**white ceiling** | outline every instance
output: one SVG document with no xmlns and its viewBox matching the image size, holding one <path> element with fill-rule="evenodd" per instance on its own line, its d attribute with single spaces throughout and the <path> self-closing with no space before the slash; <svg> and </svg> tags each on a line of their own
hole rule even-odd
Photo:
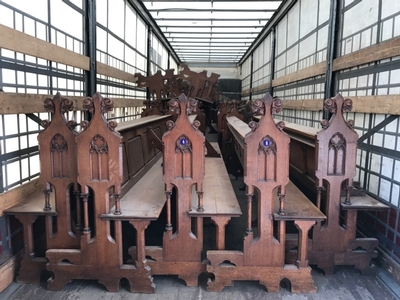
<svg viewBox="0 0 400 300">
<path fill-rule="evenodd" d="M 189 1 L 141 0 L 183 63 L 191 64 L 200 63 L 237 63 L 277 9 L 282 1 L 271 0 L 267 1 L 233 1 L 217 0 Z"/>
</svg>

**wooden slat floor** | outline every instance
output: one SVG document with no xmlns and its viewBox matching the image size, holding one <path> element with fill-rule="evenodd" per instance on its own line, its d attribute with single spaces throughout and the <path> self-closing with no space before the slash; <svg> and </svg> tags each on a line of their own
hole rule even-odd
<svg viewBox="0 0 400 300">
<path fill-rule="evenodd" d="M 174 276 L 155 276 L 154 280 L 157 286 L 155 294 L 140 294 L 130 293 L 123 285 L 118 293 L 113 293 L 107 292 L 103 286 L 94 281 L 76 280 L 69 284 L 61 291 L 49 291 L 45 289 L 45 283 L 39 284 L 29 284 L 21 285 L 14 283 L 0 294 L 0 299 L 19 300 L 76 300 L 93 299 L 116 300 L 124 299 L 145 300 L 155 299 L 169 300 L 182 299 L 180 300 L 203 299 L 225 299 L 230 300 L 249 299 L 254 300 L 261 299 L 282 300 L 280 299 L 291 300 L 303 299 L 314 300 L 331 300 L 335 299 L 348 300 L 385 300 L 398 299 L 384 286 L 380 283 L 376 277 L 368 276 L 361 276 L 358 271 L 350 267 L 342 267 L 333 275 L 329 276 L 325 276 L 317 271 L 313 270 L 313 277 L 319 291 L 315 294 L 307 294 L 295 295 L 290 293 L 287 288 L 282 288 L 280 293 L 267 293 L 263 287 L 256 282 L 249 281 L 235 282 L 234 286 L 225 288 L 221 293 L 213 293 L 205 291 L 206 283 L 206 277 L 201 275 L 199 287 L 186 287 L 182 281 Z"/>
</svg>

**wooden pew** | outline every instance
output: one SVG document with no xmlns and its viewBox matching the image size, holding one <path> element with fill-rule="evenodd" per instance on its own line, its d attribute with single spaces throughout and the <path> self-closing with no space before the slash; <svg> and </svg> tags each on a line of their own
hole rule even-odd
<svg viewBox="0 0 400 300">
<path fill-rule="evenodd" d="M 46 244 L 44 250 L 49 249 L 46 256 L 51 259 L 47 267 L 51 271 L 59 271 L 65 267 L 70 273 L 63 274 L 58 281 L 49 280 L 49 289 L 60 289 L 73 278 L 89 279 L 98 276 L 105 276 L 109 270 L 102 270 L 102 265 L 90 270 L 90 260 L 85 260 L 85 256 L 91 256 L 81 248 L 86 244 L 82 242 L 90 230 L 87 224 L 79 226 L 83 217 L 89 219 L 87 201 L 96 202 L 95 207 L 109 206 L 111 200 L 116 201 L 139 181 L 161 156 L 160 152 L 152 148 L 147 126 L 152 126 L 156 135 L 161 135 L 166 130 L 165 123 L 172 116 L 152 116 L 118 125 L 118 129 L 122 132 L 124 143 L 116 142 L 102 146 L 95 143 L 102 143 L 101 135 L 111 131 L 111 135 L 116 135 L 113 131 L 117 124 L 113 122 L 107 123 L 101 114 L 110 109 L 113 104 L 97 95 L 93 98 L 100 102 L 98 107 L 89 99 L 84 104 L 89 112 L 97 111 L 97 119 L 88 123 L 83 122 L 81 127 L 85 128 L 93 123 L 92 127 L 96 133 L 91 143 L 83 148 L 100 153 L 104 150 L 107 155 L 111 152 L 115 153 L 114 159 L 109 166 L 103 161 L 96 166 L 90 159 L 82 160 L 81 164 L 77 164 L 77 144 L 75 140 L 77 133 L 72 129 L 77 125 L 65 119 L 64 113 L 71 108 L 71 102 L 57 94 L 53 99 L 46 99 L 45 106 L 53 115 L 51 122 L 42 122 L 45 129 L 39 135 L 40 152 L 42 172 L 40 178 L 44 186 L 44 192 L 38 191 L 7 211 L 9 215 L 14 215 L 21 220 L 24 230 L 25 252 L 18 281 L 27 283 L 40 281 L 41 272 L 46 269 L 47 257 L 36 257 L 34 247 L 35 243 L 32 228 L 34 222 L 40 215 L 46 218 L 45 227 Z M 104 197 L 98 201 L 92 200 L 93 194 L 86 189 L 81 202 L 77 183 L 78 165 L 83 169 L 82 174 L 88 170 L 104 173 L 99 185 L 106 182 L 105 178 L 110 179 L 121 171 L 121 182 L 115 180 L 113 188 L 108 190 L 106 196 L 108 203 L 102 204 Z M 141 285 L 137 278 L 130 280 L 132 290 L 151 292 L 155 290 L 147 270 L 142 270 L 149 285 Z M 122 266 L 127 271 L 122 271 L 112 283 L 105 282 L 111 289 L 118 290 L 119 278 L 125 277 L 124 273 L 133 273 L 128 271 L 136 266 Z M 117 221 L 115 229 L 115 234 L 121 230 Z M 104 241 L 97 241 L 98 248 L 103 247 Z M 122 258 L 122 253 L 114 253 L 113 257 Z M 101 226 L 94 226 L 97 233 L 102 231 Z M 83 269 L 88 269 L 79 276 L 75 275 Z M 120 162 L 124 167 L 124 173 L 118 164 L 114 162 Z M 163 181 L 159 178 L 161 188 L 163 188 Z M 85 262 L 81 265 L 76 262 L 81 260 Z M 103 193 L 94 187 L 93 191 Z M 82 229 L 85 236 L 81 239 Z M 55 223 L 57 230 L 52 229 Z"/>
<path fill-rule="evenodd" d="M 353 265 L 364 274 L 369 274 L 373 272 L 370 263 L 371 259 L 377 256 L 376 246 L 380 243 L 376 238 L 356 238 L 357 210 L 388 210 L 389 207 L 367 195 L 357 196 L 361 193 L 353 188 L 353 179 L 356 174 L 357 133 L 352 129 L 353 121 L 345 121 L 343 113 L 351 110 L 352 104 L 351 99 L 343 99 L 339 93 L 335 98 L 327 99 L 324 107 L 332 113 L 330 120 L 322 120 L 322 130 L 296 124 L 286 124 L 285 131 L 291 138 L 290 172 L 294 179 L 313 192 L 315 196 L 314 200 L 316 205 L 326 214 L 327 218 L 326 222 L 320 222 L 314 227 L 308 253 L 310 264 L 316 264 L 327 274 L 332 274 L 336 265 Z M 296 241 L 288 238 L 287 245 L 288 253 L 295 254 Z M 288 256 L 289 261 L 294 258 Z"/>
<path fill-rule="evenodd" d="M 47 98 L 44 102 L 44 106 L 48 112 L 52 112 L 52 121 L 41 121 L 44 129 L 38 136 L 41 171 L 40 180 L 43 189 L 26 198 L 19 204 L 5 211 L 6 214 L 13 215 L 22 222 L 24 234 L 25 253 L 21 263 L 21 267 L 17 281 L 23 283 L 38 282 L 47 261 L 45 257 L 35 257 L 33 224 L 39 216 L 45 216 L 45 243 L 44 248 L 68 248 L 75 249 L 79 248 L 79 242 L 82 225 L 79 201 L 79 194 L 77 180 L 76 150 L 75 138 L 78 134 L 74 129 L 77 124 L 72 121 L 67 121 L 64 114 L 73 109 L 71 100 L 57 93 L 53 99 Z"/>
<path fill-rule="evenodd" d="M 289 182 L 288 164 L 289 158 L 289 137 L 282 132 L 283 122 L 277 124 L 273 121 L 272 115 L 281 108 L 279 99 L 274 99 L 268 94 L 263 98 L 254 102 L 254 110 L 263 115 L 259 123 L 252 122 L 248 125 L 236 117 L 227 117 L 227 125 L 233 137 L 234 146 L 244 167 L 244 181 L 246 185 L 247 201 L 247 227 L 243 245 L 243 251 L 226 251 L 222 250 L 207 251 L 207 258 L 210 262 L 207 266 L 207 271 L 215 276 L 215 280 L 210 280 L 208 284 L 208 291 L 220 291 L 226 286 L 232 285 L 234 280 L 257 280 L 266 287 L 269 292 L 278 292 L 281 280 L 285 278 L 291 280 L 292 293 L 311 293 L 316 292 L 307 258 L 308 230 L 318 221 L 326 217 L 300 193 Z M 285 264 L 285 230 L 287 221 L 293 221 L 299 231 L 298 239 L 299 249 L 296 264 Z M 254 195 L 258 198 L 257 236 L 253 230 L 251 215 Z"/>
<path fill-rule="evenodd" d="M 167 223 L 163 237 L 162 246 L 154 246 L 146 247 L 146 256 L 151 257 L 147 264 L 151 267 L 152 275 L 164 275 L 173 274 L 184 280 L 188 286 L 198 286 L 198 277 L 201 273 L 206 271 L 206 265 L 202 262 L 203 240 L 203 217 L 210 217 L 216 225 L 216 248 L 224 248 L 225 236 L 225 226 L 232 217 L 239 216 L 241 212 L 222 159 L 218 157 L 206 157 L 205 137 L 198 129 L 199 125 L 197 121 L 192 122 L 188 116 L 198 103 L 193 99 L 188 99 L 182 94 L 179 98 L 169 101 L 170 109 L 179 114 L 175 123 L 171 122 L 167 123 L 169 131 L 162 136 L 163 152 L 163 179 L 165 186 Z M 172 220 L 171 203 L 176 202 L 176 220 Z M 129 251 L 132 257 L 137 256 L 137 249 L 133 246 Z M 176 192 L 176 198 L 172 197 L 173 188 Z M 176 222 L 176 229 L 171 225 Z"/>
<path fill-rule="evenodd" d="M 239 101 L 224 101 L 220 103 L 219 110 L 217 117 L 218 138 L 218 142 L 222 153 L 223 158 L 227 167 L 229 173 L 237 177 L 243 176 L 242 170 L 242 166 L 240 162 L 237 158 L 231 146 L 232 143 L 231 138 L 232 138 L 229 130 L 227 126 L 227 116 L 234 116 L 242 120 L 245 118 L 238 112 L 237 108 Z"/>
<path fill-rule="evenodd" d="M 47 270 L 53 272 L 53 276 L 48 281 L 48 288 L 54 290 L 60 290 L 73 279 L 97 279 L 110 291 L 118 291 L 120 278 L 125 278 L 129 281 L 131 291 L 149 293 L 154 292 L 155 286 L 152 279 L 151 270 L 147 265 L 144 253 L 145 239 L 144 232 L 150 221 L 157 219 L 165 202 L 165 198 L 163 190 L 164 185 L 161 179 L 160 159 L 161 155 L 159 151 L 151 148 L 151 139 L 147 126 L 153 126 L 155 134 L 161 135 L 165 129 L 164 123 L 171 116 L 152 116 L 118 125 L 112 122 L 107 123 L 103 116 L 104 111 L 112 109 L 112 103 L 107 99 L 103 99 L 99 94 L 95 94 L 93 98 L 87 100 L 84 107 L 93 113 L 92 121 L 84 125 L 85 129 L 76 138 L 78 149 L 78 181 L 81 187 L 84 226 L 79 249 L 50 249 L 45 253 L 48 259 Z M 134 260 L 133 264 L 123 262 L 122 221 L 127 221 L 136 229 L 136 245 L 140 250 Z M 142 192 L 151 189 L 146 195 Z M 115 127 L 122 133 L 116 132 Z"/>
</svg>

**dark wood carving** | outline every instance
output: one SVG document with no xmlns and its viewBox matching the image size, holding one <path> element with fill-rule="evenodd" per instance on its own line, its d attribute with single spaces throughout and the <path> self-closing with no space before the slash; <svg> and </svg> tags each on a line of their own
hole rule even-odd
<svg viewBox="0 0 400 300">
<path fill-rule="evenodd" d="M 352 128 L 353 122 L 344 120 L 343 113 L 351 110 L 352 100 L 343 98 L 339 93 L 337 96 L 325 101 L 325 109 L 329 110 L 332 115 L 330 119 L 321 121 L 322 130 L 293 124 L 289 125 L 285 129 L 292 138 L 291 149 L 291 174 L 300 182 L 307 186 L 315 184 L 316 205 L 326 214 L 327 220 L 323 222 L 318 222 L 313 231 L 312 240 L 309 245 L 308 254 L 310 263 L 318 265 L 327 274 L 332 274 L 336 265 L 353 265 L 364 274 L 371 274 L 373 270 L 370 265 L 371 258 L 378 256 L 375 248 L 380 242 L 374 238 L 356 238 L 357 210 L 373 210 L 388 209 L 388 207 L 367 196 L 352 196 L 353 180 L 356 174 L 356 159 L 358 135 Z M 296 248 L 296 241 L 287 240 L 287 250 Z M 287 261 L 294 260 L 289 254 L 296 252 L 292 250 L 288 254 Z M 341 221 L 341 213 L 345 219 Z"/>
<path fill-rule="evenodd" d="M 58 92 L 53 99 L 47 98 L 44 104 L 46 109 L 53 114 L 51 122 L 46 121 L 42 122 L 45 128 L 38 136 L 38 141 L 40 149 L 40 159 L 41 169 L 40 180 L 43 184 L 44 199 L 48 199 L 48 192 L 55 192 L 55 209 L 57 212 L 56 225 L 57 231 L 46 239 L 48 248 L 79 248 L 80 229 L 82 228 L 80 203 L 78 198 L 77 167 L 76 159 L 77 151 L 75 140 L 77 133 L 63 115 L 72 109 L 72 100 L 62 97 Z M 71 207 L 72 201 L 75 201 L 76 213 L 72 216 Z M 51 209 L 46 201 L 44 201 L 44 210 Z M 73 194 L 70 193 L 70 187 L 72 187 Z M 77 229 L 74 233 L 73 227 Z"/>
<path fill-rule="evenodd" d="M 301 235 L 299 243 L 302 250 L 295 265 L 285 266 L 285 229 L 287 220 L 293 220 L 293 215 L 286 213 L 284 203 L 286 192 L 286 186 L 289 181 L 288 163 L 289 151 L 289 137 L 281 131 L 283 124 L 275 124 L 271 116 L 281 109 L 280 99 L 274 99 L 268 94 L 262 99 L 256 100 L 253 107 L 254 111 L 262 115 L 259 123 L 252 122 L 248 125 L 236 117 L 227 117 L 229 129 L 233 136 L 238 153 L 244 167 L 244 180 L 248 197 L 247 224 L 246 234 L 243 245 L 243 251 L 207 251 L 207 257 L 211 263 L 207 266 L 207 271 L 214 274 L 215 280 L 208 283 L 208 291 L 220 291 L 224 287 L 232 284 L 233 280 L 257 280 L 267 287 L 268 292 L 278 292 L 280 282 L 284 277 L 291 281 L 292 292 L 298 293 L 305 292 L 309 293 L 316 291 L 306 259 L 307 239 L 307 232 L 316 221 L 312 218 L 295 221 Z M 253 232 L 251 216 L 253 200 L 257 195 L 258 211 L 257 235 Z M 278 210 L 275 209 L 275 192 L 279 200 Z M 229 268 L 223 265 L 224 260 L 232 263 Z"/>
<path fill-rule="evenodd" d="M 209 102 L 214 102 L 213 98 L 216 92 L 215 91 L 218 79 L 220 75 L 215 73 L 211 73 L 208 77 L 206 69 L 199 73 L 190 70 L 187 65 L 184 65 L 182 70 L 178 76 L 183 80 L 189 82 L 189 87 L 188 96 L 194 98 Z"/>
<path fill-rule="evenodd" d="M 81 194 L 83 205 L 83 232 L 80 242 L 80 249 L 50 249 L 45 253 L 48 259 L 47 270 L 54 274 L 48 281 L 48 289 L 55 290 L 60 290 L 73 279 L 97 279 L 110 291 L 118 291 L 120 279 L 124 277 L 129 281 L 131 290 L 151 293 L 154 289 L 149 271 L 146 266 L 122 265 L 122 251 L 121 220 L 115 220 L 113 227 L 114 232 L 111 236 L 111 221 L 100 218 L 101 214 L 107 214 L 110 210 L 110 197 L 115 198 L 118 215 L 118 200 L 121 192 L 122 174 L 122 136 L 113 130 L 116 124 L 109 124 L 102 115 L 107 111 L 112 109 L 112 102 L 108 99 L 103 99 L 97 92 L 92 99 L 86 98 L 84 107 L 93 113 L 91 121 L 85 125 L 86 129 L 75 138 L 78 146 L 77 156 L 78 164 L 78 182 L 81 187 Z M 94 212 L 89 212 L 91 206 Z M 93 223 L 94 229 L 89 225 Z M 94 205 L 89 205 L 90 201 Z"/>
<path fill-rule="evenodd" d="M 233 101 L 225 101 L 221 102 L 219 106 L 220 110 L 217 116 L 218 140 L 222 155 L 227 166 L 228 172 L 236 177 L 243 176 L 242 170 L 242 166 L 234 153 L 235 151 L 233 147 L 233 137 L 227 125 L 227 116 L 234 116 L 243 121 L 243 116 L 238 112 L 237 107 L 239 102 L 235 100 Z"/>
<path fill-rule="evenodd" d="M 324 224 L 318 223 L 313 232 L 312 250 L 310 254 L 310 261 L 317 264 L 328 274 L 332 274 L 334 265 L 354 265 L 364 274 L 371 273 L 370 260 L 378 255 L 375 248 L 380 242 L 376 239 L 356 239 L 356 230 L 357 210 L 348 210 L 347 206 L 351 206 L 351 198 L 348 192 L 343 202 L 341 195 L 341 188 L 344 183 L 347 192 L 353 188 L 353 179 L 356 174 L 356 160 L 358 135 L 353 129 L 350 122 L 346 122 L 343 116 L 344 112 L 351 110 L 352 100 L 343 98 L 339 93 L 336 97 L 325 101 L 325 108 L 331 112 L 332 116 L 329 121 L 322 121 L 323 129 L 316 134 L 316 159 L 317 163 L 315 175 L 317 188 L 325 185 L 327 190 L 325 202 L 325 213 L 328 219 Z M 339 219 L 339 214 L 341 207 L 344 214 L 344 226 Z M 317 205 L 320 206 L 320 200 L 317 198 Z"/>
<path fill-rule="evenodd" d="M 192 218 L 188 213 L 192 207 L 192 185 L 198 194 L 197 210 L 203 210 L 202 199 L 204 174 L 205 140 L 204 136 L 198 129 L 196 121 L 192 124 L 187 116 L 197 107 L 197 100 L 189 99 L 183 94 L 177 99 L 172 99 L 169 104 L 170 109 L 179 114 L 175 123 L 168 121 L 167 126 L 169 130 L 163 135 L 162 140 L 164 146 L 163 159 L 163 180 L 165 184 L 165 189 L 167 205 L 167 224 L 163 239 L 163 248 L 159 248 L 158 253 L 150 256 L 162 256 L 161 262 L 149 263 L 152 269 L 153 274 L 176 274 L 190 286 L 198 285 L 198 275 L 205 270 L 205 266 L 201 263 L 201 253 L 203 245 L 202 237 L 202 218 L 196 218 L 198 232 L 192 232 Z M 177 228 L 172 228 L 170 197 L 175 186 L 177 194 L 177 210 L 176 214 L 177 222 Z"/>
</svg>

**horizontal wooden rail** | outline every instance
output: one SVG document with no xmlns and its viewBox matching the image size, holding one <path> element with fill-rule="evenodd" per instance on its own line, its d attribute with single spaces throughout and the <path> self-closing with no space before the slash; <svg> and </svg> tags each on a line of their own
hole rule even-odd
<svg viewBox="0 0 400 300">
<path fill-rule="evenodd" d="M 397 37 L 378 44 L 370 46 L 338 58 L 333 61 L 333 71 L 337 71 L 373 62 L 393 57 L 400 55 L 400 37 Z"/>
<path fill-rule="evenodd" d="M 0 24 L 0 48 L 6 49 L 29 55 L 47 60 L 79 68 L 83 70 L 89 70 L 89 57 L 77 53 L 66 49 L 48 42 L 24 33 L 9 27 Z M 133 74 L 123 71 L 100 62 L 97 62 L 97 73 L 103 75 L 122 80 L 135 83 L 138 79 Z"/>
<path fill-rule="evenodd" d="M 320 75 L 324 75 L 325 74 L 326 66 L 326 62 L 324 61 L 305 68 L 293 73 L 288 74 L 284 76 L 277 78 L 272 81 L 272 86 L 274 87 L 306 79 Z"/>
<path fill-rule="evenodd" d="M 89 70 L 89 58 L 74 52 L 40 39 L 3 25 L 0 25 L 0 48 L 4 48 L 10 50 L 34 56 L 40 58 L 56 62 L 75 67 L 85 70 Z"/>
<path fill-rule="evenodd" d="M 335 59 L 333 62 L 333 71 L 338 71 L 361 65 L 397 56 L 400 56 L 400 37 L 395 37 L 395 38 L 359 50 Z M 326 70 L 326 60 L 292 73 L 276 78 L 272 82 L 272 86 L 275 87 L 291 83 L 325 74 Z M 249 89 L 243 90 L 241 94 L 244 96 L 259 91 L 268 90 L 270 86 L 270 83 L 266 83 Z"/>
<path fill-rule="evenodd" d="M 50 95 L 34 94 L 10 93 L 0 93 L 0 114 L 11 114 L 32 113 L 47 112 L 44 108 L 43 102 L 46 98 L 50 98 L 54 97 Z M 114 108 L 129 107 L 138 107 L 143 106 L 144 99 L 116 98 L 111 98 L 114 103 Z M 68 96 L 64 96 L 74 101 L 74 110 L 82 110 L 82 100 L 87 97 Z"/>
<path fill-rule="evenodd" d="M 400 95 L 378 95 L 376 96 L 349 96 L 344 98 L 349 98 L 353 100 L 353 107 L 352 112 L 361 113 L 378 113 L 385 114 L 400 115 L 400 106 L 398 106 L 400 99 Z M 304 110 L 313 111 L 321 111 L 323 108 L 323 99 L 304 99 L 302 100 L 282 100 L 282 102 L 284 109 Z"/>
</svg>

